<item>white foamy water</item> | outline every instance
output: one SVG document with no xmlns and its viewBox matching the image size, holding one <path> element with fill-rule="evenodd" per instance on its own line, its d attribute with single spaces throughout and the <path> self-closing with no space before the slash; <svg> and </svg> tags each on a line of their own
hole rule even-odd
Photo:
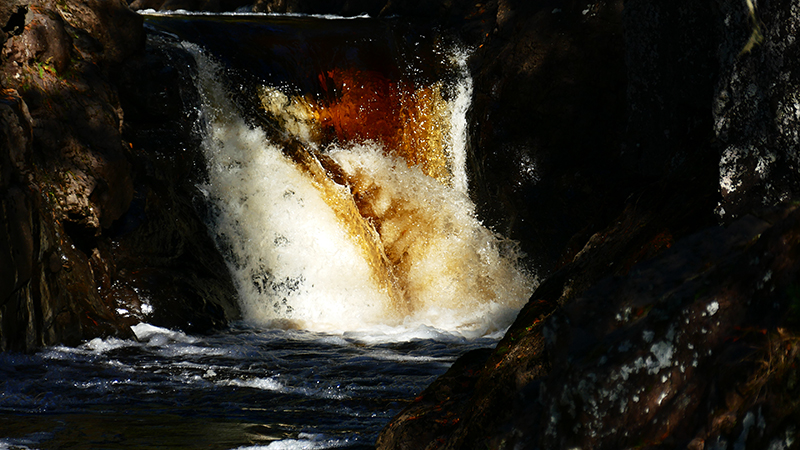
<svg viewBox="0 0 800 450">
<path fill-rule="evenodd" d="M 221 12 L 199 11 L 192 11 L 183 9 L 171 10 L 157 10 L 150 8 L 136 10 L 140 14 L 150 16 L 167 16 L 212 17 L 243 17 L 266 18 L 272 17 L 279 18 L 293 17 L 294 18 L 313 18 L 329 20 L 348 20 L 369 19 L 370 17 L 367 13 L 353 16 L 344 16 L 332 14 L 283 13 L 257 12 L 244 10 L 240 11 Z"/>
<path fill-rule="evenodd" d="M 266 324 L 290 319 L 306 329 L 357 329 L 376 321 L 390 306 L 390 298 L 372 278 L 372 271 L 356 242 L 352 241 L 311 180 L 273 144 L 269 142 L 262 130 L 248 126 L 229 99 L 223 86 L 216 79 L 219 68 L 190 44 L 195 51 L 204 101 L 203 111 L 207 124 L 204 145 L 209 164 L 209 184 L 204 187 L 210 199 L 219 210 L 214 230 L 238 285 L 244 317 L 251 321 Z"/>
<path fill-rule="evenodd" d="M 294 161 L 260 129 L 246 123 L 220 81 L 221 68 L 196 45 L 184 44 L 197 60 L 197 83 L 202 96 L 203 146 L 208 163 L 209 182 L 202 187 L 216 212 L 213 230 L 237 284 L 244 317 L 251 323 L 332 332 L 371 331 L 381 335 L 403 334 L 422 325 L 475 337 L 507 328 L 532 291 L 535 281 L 520 268 L 517 247 L 482 226 L 467 195 L 466 152 L 466 116 L 472 84 L 467 76 L 454 89 L 447 113 L 451 123 L 447 153 L 452 175 L 448 187 L 375 143 L 341 144 L 335 148 L 309 149 L 302 165 Z M 344 173 L 348 181 L 344 186 L 318 176 L 325 171 L 315 152 L 324 152 Z M 464 56 L 454 62 L 466 71 Z"/>
<path fill-rule="evenodd" d="M 516 248 L 487 229 L 476 219 L 473 204 L 465 193 L 447 186 L 424 174 L 416 167 L 409 167 L 400 158 L 385 156 L 380 150 L 370 146 L 355 146 L 345 150 L 337 149 L 330 155 L 353 180 L 353 190 L 359 193 L 370 192 L 369 200 L 362 200 L 380 224 L 381 241 L 389 259 L 395 261 L 401 275 L 398 280 L 404 295 L 412 306 L 403 320 L 404 325 L 428 324 L 443 330 L 476 331 L 480 334 L 502 328 L 509 324 L 530 294 L 531 282 L 516 264 Z"/>
<path fill-rule="evenodd" d="M 472 80 L 468 70 L 467 63 L 468 52 L 461 50 L 456 50 L 450 58 L 452 63 L 457 67 L 462 81 L 455 86 L 454 99 L 452 103 L 452 108 L 450 134 L 450 140 L 452 149 L 450 153 L 453 170 L 452 184 L 455 191 L 468 195 L 469 191 L 469 185 L 467 171 L 467 154 L 468 126 L 467 115 L 471 102 L 473 89 Z"/>
<path fill-rule="evenodd" d="M 256 446 L 240 447 L 235 450 L 319 450 L 346 447 L 352 443 L 346 439 L 331 439 L 323 435 L 319 434 L 302 433 L 297 439 L 289 439 L 277 441 L 264 446 L 260 445 Z"/>
</svg>

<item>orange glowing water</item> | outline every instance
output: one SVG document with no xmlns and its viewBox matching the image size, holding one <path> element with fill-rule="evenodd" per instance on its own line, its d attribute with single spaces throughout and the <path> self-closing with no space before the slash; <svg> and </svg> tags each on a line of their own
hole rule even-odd
<svg viewBox="0 0 800 450">
<path fill-rule="evenodd" d="M 330 70 L 318 75 L 322 93 L 315 96 L 300 96 L 283 100 L 292 106 L 281 110 L 269 105 L 269 95 L 262 94 L 262 102 L 273 115 L 282 116 L 279 121 L 286 123 L 288 115 L 307 124 L 312 143 L 324 146 L 334 142 L 341 144 L 372 142 L 381 145 L 387 154 L 402 157 L 411 166 L 417 166 L 426 174 L 446 184 L 451 184 L 452 171 L 448 163 L 446 135 L 450 121 L 448 104 L 443 96 L 441 83 L 433 83 L 428 86 L 414 87 L 411 83 L 391 80 L 378 71 L 362 70 L 347 68 Z"/>
</svg>

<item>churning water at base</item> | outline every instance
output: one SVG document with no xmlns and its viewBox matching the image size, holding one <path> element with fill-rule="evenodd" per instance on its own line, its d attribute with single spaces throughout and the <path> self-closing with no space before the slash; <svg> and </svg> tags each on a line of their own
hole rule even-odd
<svg viewBox="0 0 800 450">
<path fill-rule="evenodd" d="M 135 328 L 139 341 L 98 338 L 77 348 L 53 347 L 34 355 L 0 354 L 0 449 L 52 449 L 59 448 L 104 449 L 277 449 L 372 448 L 378 432 L 390 419 L 464 351 L 494 343 L 488 338 L 473 340 L 423 327 L 392 335 L 331 335 L 295 330 L 261 330 L 239 325 L 224 333 L 207 336 L 192 336 L 143 324 Z"/>
<path fill-rule="evenodd" d="M 208 163 L 208 183 L 202 187 L 214 211 L 212 229 L 237 283 L 244 319 L 256 324 L 324 331 L 369 330 L 387 326 L 412 326 L 421 324 L 480 335 L 506 328 L 532 291 L 533 280 L 521 267 L 516 246 L 482 226 L 469 199 L 465 179 L 465 119 L 469 77 L 461 73 L 447 101 L 442 81 L 422 86 L 383 79 L 381 74 L 350 68 L 333 68 L 320 76 L 333 99 L 294 94 L 290 100 L 291 89 L 262 85 L 259 101 L 273 127 L 281 131 L 277 137 L 246 121 L 224 82 L 225 69 L 197 45 L 185 42 L 180 45 L 192 54 L 196 62 L 204 150 Z"/>
</svg>

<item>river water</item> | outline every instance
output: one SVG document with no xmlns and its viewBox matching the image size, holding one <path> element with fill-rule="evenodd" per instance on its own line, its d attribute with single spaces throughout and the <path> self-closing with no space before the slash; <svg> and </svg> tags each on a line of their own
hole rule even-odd
<svg viewBox="0 0 800 450">
<path fill-rule="evenodd" d="M 32 355 L 0 354 L 0 449 L 103 448 L 321 449 L 326 448 L 372 448 L 381 428 L 465 351 L 494 345 L 527 299 L 537 282 L 522 266 L 516 245 L 482 226 L 469 195 L 467 120 L 472 88 L 466 61 L 468 51 L 442 36 L 396 20 L 293 16 L 225 15 L 147 15 L 148 50 L 165 55 L 165 64 L 176 64 L 186 82 L 186 115 L 196 119 L 194 130 L 207 164 L 197 193 L 206 206 L 209 231 L 226 260 L 238 292 L 243 319 L 225 330 L 197 337 L 147 324 L 153 306 L 146 301 L 118 310 L 142 318 L 134 340 L 96 339 L 77 348 L 51 347 Z"/>
<path fill-rule="evenodd" d="M 297 330 L 265 330 L 239 324 L 224 332 L 206 336 L 192 336 L 143 324 L 135 328 L 140 340 L 96 339 L 77 348 L 51 347 L 34 355 L 0 354 L 0 449 L 53 449 L 57 448 L 106 449 L 225 449 L 256 448 L 279 449 L 372 448 L 382 426 L 466 350 L 494 344 L 491 338 L 470 339 L 424 327 L 413 330 L 331 335 Z"/>
</svg>

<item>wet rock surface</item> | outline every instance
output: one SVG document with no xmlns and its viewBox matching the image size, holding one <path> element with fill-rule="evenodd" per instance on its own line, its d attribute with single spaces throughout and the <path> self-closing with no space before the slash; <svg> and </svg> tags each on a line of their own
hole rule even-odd
<svg viewBox="0 0 800 450">
<path fill-rule="evenodd" d="M 549 273 L 565 252 L 575 254 L 592 234 L 618 211 L 634 180 L 619 164 L 620 143 L 625 125 L 625 67 L 623 63 L 622 2 L 528 2 L 504 1 L 486 3 L 475 19 L 483 31 L 472 65 L 475 81 L 472 120 L 471 177 L 481 214 L 490 226 L 519 242 L 541 276 Z"/>
<path fill-rule="evenodd" d="M 0 233 L 0 322 L 0 350 L 29 350 L 56 343 L 76 344 L 96 336 L 132 336 L 129 326 L 146 317 L 164 325 L 198 331 L 221 325 L 236 314 L 233 289 L 223 264 L 191 204 L 192 192 L 186 192 L 190 165 L 175 171 L 173 162 L 134 145 L 129 135 L 137 117 L 133 113 L 127 121 L 123 109 L 135 112 L 123 91 L 137 84 L 124 76 L 147 71 L 142 18 L 120 1 L 83 2 L 13 1 L 0 5 L 2 28 L 0 58 L 0 162 L 0 205 L 2 229 Z M 169 172 L 149 175 L 146 168 L 161 170 L 166 167 Z M 169 155 L 175 147 L 163 146 L 157 150 Z"/>
<path fill-rule="evenodd" d="M 784 2 L 773 2 L 762 4 L 749 3 L 749 7 L 721 2 L 719 14 L 724 35 L 717 56 L 720 67 L 720 75 L 716 85 L 713 109 L 715 138 L 720 141 L 720 188 L 723 198 L 718 209 L 719 214 L 726 218 L 734 218 L 745 214 L 750 210 L 794 198 L 798 190 L 798 159 L 800 108 L 796 64 L 800 51 L 794 37 L 800 24 L 797 6 Z"/>
<path fill-rule="evenodd" d="M 785 327 L 796 325 L 788 319 L 798 264 L 795 256 L 798 213 L 790 208 L 770 218 L 774 223 L 752 216 L 745 217 L 726 227 L 713 227 L 681 240 L 657 258 L 634 267 L 626 277 L 604 279 L 560 309 L 542 330 L 555 365 L 539 388 L 541 445 L 551 448 L 615 448 L 632 446 L 644 441 L 650 446 L 669 445 L 682 448 L 692 443 L 736 442 L 756 448 L 768 448 L 798 419 L 793 407 L 776 406 L 774 396 L 791 395 L 783 377 L 761 379 L 765 364 L 779 371 L 771 353 L 774 340 L 790 339 Z M 757 429 L 745 430 L 748 415 L 761 424 Z"/>
</svg>

